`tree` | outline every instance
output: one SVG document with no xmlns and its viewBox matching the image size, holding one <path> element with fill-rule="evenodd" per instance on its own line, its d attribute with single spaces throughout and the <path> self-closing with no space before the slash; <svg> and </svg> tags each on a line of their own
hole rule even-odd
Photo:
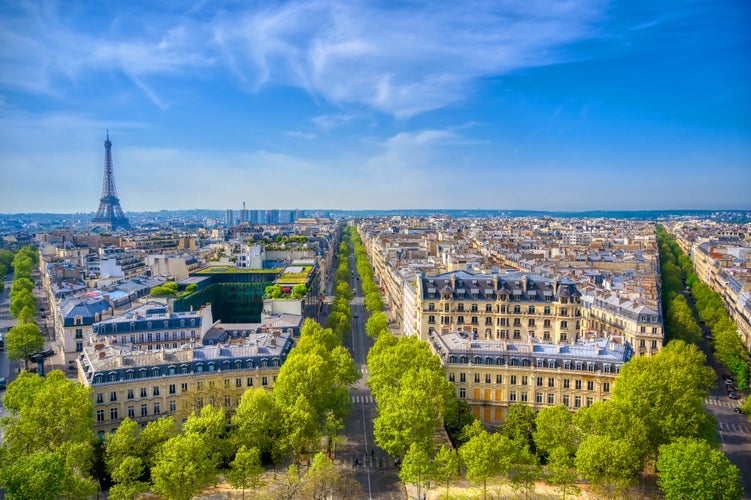
<svg viewBox="0 0 751 500">
<path fill-rule="evenodd" d="M 383 310 L 384 305 L 379 292 L 371 292 L 366 294 L 364 301 L 365 306 L 368 311 L 372 313 Z"/>
<path fill-rule="evenodd" d="M 511 477 L 512 486 L 516 490 L 523 492 L 525 498 L 529 498 L 530 493 L 534 491 L 535 483 L 541 476 L 542 472 L 538 457 L 530 451 L 528 447 L 517 449 L 514 457 L 513 470 L 514 472 Z M 519 443 L 515 439 L 513 443 Z"/>
<path fill-rule="evenodd" d="M 258 487 L 262 484 L 261 477 L 264 471 L 261 461 L 261 454 L 257 447 L 248 449 L 244 444 L 240 448 L 230 466 L 230 470 L 226 474 L 227 479 L 233 487 L 242 489 L 243 499 L 245 498 L 245 491 L 247 488 L 254 489 Z"/>
<path fill-rule="evenodd" d="M 698 500 L 708 500 L 713 499 L 734 500 L 742 498 L 743 494 L 738 468 L 729 461 L 722 451 L 714 449 L 704 440 L 685 438 L 680 438 L 674 442 L 660 447 L 657 468 L 659 472 L 658 485 L 665 494 L 666 500 L 677 500 L 687 498 Z"/>
<path fill-rule="evenodd" d="M 129 418 L 125 418 L 113 433 L 108 433 L 105 437 L 105 444 L 104 461 L 108 472 L 112 475 L 122 462 L 129 458 L 142 458 L 144 451 L 139 440 L 139 425 L 134 421 Z M 131 470 L 133 466 L 129 466 L 126 470 Z"/>
<path fill-rule="evenodd" d="M 469 437 L 468 441 L 458 450 L 462 461 L 466 466 L 466 478 L 473 483 L 483 482 L 483 499 L 487 499 L 487 480 L 502 473 L 506 474 L 510 470 L 514 451 L 514 443 L 505 436 L 497 433 L 491 435 L 483 428 L 481 422 L 477 421 L 473 425 L 465 429 L 465 435 Z"/>
<path fill-rule="evenodd" d="M 421 498 L 421 489 L 427 482 L 430 478 L 432 473 L 432 465 L 430 461 L 430 456 L 425 448 L 422 444 L 412 443 L 403 460 L 399 473 L 400 478 L 404 483 L 416 485 L 418 490 L 417 499 Z"/>
<path fill-rule="evenodd" d="M 190 500 L 196 492 L 217 481 L 218 476 L 209 447 L 201 437 L 191 433 L 172 437 L 164 443 L 157 455 L 156 461 L 151 471 L 153 490 L 165 498 L 177 500 Z"/>
<path fill-rule="evenodd" d="M 573 415 L 565 405 L 557 405 L 555 406 L 542 408 L 537 415 L 535 422 L 536 424 L 536 429 L 533 436 L 537 449 L 538 453 L 544 456 L 548 455 L 554 450 L 558 448 L 563 448 L 568 453 L 573 455 L 577 447 L 580 438 L 579 433 L 573 423 Z"/>
<path fill-rule="evenodd" d="M 446 485 L 446 498 L 449 499 L 449 490 L 450 486 L 459 476 L 459 456 L 456 450 L 441 445 L 434 459 L 431 474 L 432 479 L 437 483 Z"/>
<path fill-rule="evenodd" d="M 59 495 L 71 497 L 87 496 L 96 490 L 96 485 L 89 475 L 93 460 L 93 405 L 89 389 L 66 379 L 61 371 L 53 370 L 46 379 L 24 372 L 8 388 L 4 403 L 11 413 L 1 421 L 4 431 L 4 442 L 0 456 L 0 476 L 7 477 L 1 472 L 6 470 L 13 483 L 32 492 L 40 491 L 34 483 L 41 477 L 45 477 L 54 483 L 53 478 L 60 478 L 56 487 Z"/>
<path fill-rule="evenodd" d="M 39 378 L 43 382 L 23 383 L 16 387 L 16 382 L 9 385 L 6 400 L 10 396 L 11 402 L 20 403 L 19 407 L 7 406 L 13 413 L 2 422 L 5 430 L 4 440 L 9 449 L 22 453 L 31 453 L 37 451 L 57 451 L 66 443 L 84 443 L 90 446 L 94 441 L 93 428 L 93 404 L 90 393 L 90 389 L 65 378 L 64 373 L 55 369 L 45 379 L 33 374 L 21 374 L 18 379 Z M 30 394 L 18 395 L 16 391 L 25 389 L 34 391 Z"/>
<path fill-rule="evenodd" d="M 249 449 L 256 448 L 263 454 L 271 454 L 273 442 L 279 439 L 282 433 L 282 426 L 281 413 L 272 394 L 268 391 L 259 388 L 247 390 L 242 397 L 232 421 L 235 440 L 239 446 L 244 446 Z"/>
<path fill-rule="evenodd" d="M 14 258 L 14 255 L 12 251 L 7 249 L 2 249 L 0 252 L 0 264 L 4 266 L 6 270 L 12 269 L 13 262 Z"/>
<path fill-rule="evenodd" d="M 336 446 L 340 439 L 338 435 L 345 427 L 344 422 L 338 418 L 333 410 L 328 410 L 325 415 L 324 432 L 327 439 L 327 454 L 332 460 L 335 459 Z"/>
<path fill-rule="evenodd" d="M 324 453 L 317 453 L 313 458 L 310 468 L 305 476 L 303 490 L 304 496 L 316 500 L 324 500 L 330 497 L 351 498 L 360 498 L 362 495 L 362 490 L 357 480 L 348 472 L 337 469 L 333 462 L 329 461 Z"/>
<path fill-rule="evenodd" d="M 29 324 L 33 323 L 36 316 L 36 312 L 34 308 L 29 305 L 25 305 L 21 311 L 18 315 L 18 320 L 20 324 Z"/>
<path fill-rule="evenodd" d="M 32 293 L 34 288 L 34 283 L 30 278 L 22 277 L 18 277 L 13 281 L 10 296 L 12 298 L 23 293 Z"/>
<path fill-rule="evenodd" d="M 216 408 L 210 404 L 201 409 L 200 416 L 195 413 L 191 414 L 183 425 L 183 432 L 187 434 L 195 434 L 201 437 L 209 448 L 209 452 L 217 468 L 223 467 L 233 452 L 233 447 L 228 438 L 228 421 L 225 412 L 223 408 Z"/>
<path fill-rule="evenodd" d="M 282 415 L 284 428 L 283 439 L 288 449 L 294 453 L 295 457 L 299 457 L 309 446 L 315 446 L 320 440 L 320 435 L 318 421 L 318 414 L 302 393 L 292 405 L 282 407 Z"/>
<path fill-rule="evenodd" d="M 170 415 L 148 423 L 144 429 L 139 434 L 139 446 L 138 448 L 144 459 L 144 463 L 148 470 L 152 469 L 156 461 L 157 456 L 164 444 L 172 438 L 177 436 L 179 433 L 177 426 L 173 418 Z"/>
<path fill-rule="evenodd" d="M 34 324 L 20 324 L 11 328 L 6 337 L 5 343 L 8 351 L 7 356 L 9 360 L 24 360 L 26 368 L 28 368 L 28 359 L 29 355 L 42 350 L 44 346 L 44 339 L 38 327 Z"/>
<path fill-rule="evenodd" d="M 547 481 L 552 484 L 565 500 L 568 494 L 577 496 L 581 493 L 580 489 L 576 486 L 577 474 L 574 457 L 565 446 L 559 446 L 548 451 Z"/>
<path fill-rule="evenodd" d="M 513 404 L 509 408 L 509 413 L 506 418 L 500 432 L 514 441 L 521 447 L 534 447 L 533 435 L 535 431 L 535 424 L 536 414 L 533 408 L 527 405 Z"/>
<path fill-rule="evenodd" d="M 288 466 L 287 472 L 281 481 L 276 482 L 270 486 L 268 493 L 269 493 L 269 498 L 273 498 L 275 500 L 292 500 L 298 497 L 298 495 L 303 486 L 303 482 L 300 476 L 298 467 L 294 464 Z"/>
<path fill-rule="evenodd" d="M 144 475 L 144 468 L 142 459 L 138 457 L 126 456 L 114 469 L 111 474 L 112 478 L 115 483 L 110 489 L 109 494 L 109 498 L 116 500 L 131 500 L 138 495 L 146 492 L 149 488 L 149 483 L 139 479 Z"/>
<path fill-rule="evenodd" d="M 388 326 L 388 319 L 387 314 L 381 311 L 375 313 L 370 316 L 366 323 L 365 327 L 367 335 L 373 338 L 378 338 L 382 333 L 386 333 L 389 331 Z"/>
<path fill-rule="evenodd" d="M 671 442 L 680 437 L 703 437 L 709 434 L 708 439 L 712 439 L 715 433 L 711 418 L 704 408 L 704 399 L 708 394 L 708 390 L 714 383 L 716 378 L 711 368 L 705 366 L 706 356 L 695 346 L 676 340 L 671 342 L 656 355 L 649 357 L 634 357 L 622 369 L 613 393 L 613 399 L 625 414 L 630 414 L 639 418 L 646 427 L 650 455 L 655 458 L 660 445 Z"/>
<path fill-rule="evenodd" d="M 307 286 L 303 283 L 295 285 L 292 289 L 292 291 L 293 297 L 297 298 L 304 297 L 308 293 Z"/>
<path fill-rule="evenodd" d="M 28 292 L 23 291 L 16 295 L 11 298 L 10 305 L 9 309 L 12 317 L 17 318 L 21 312 L 24 308 L 29 307 L 33 310 L 36 310 L 36 304 L 37 300 L 35 296 Z"/>
<path fill-rule="evenodd" d="M 392 456 L 403 456 L 414 442 L 426 447 L 431 445 L 435 428 L 441 425 L 452 397 L 456 398 L 451 383 L 447 381 L 441 373 L 428 370 L 411 368 L 406 372 L 401 385 L 388 388 L 379 393 L 377 400 L 379 413 L 374 422 L 374 436 L 377 444 Z"/>
<path fill-rule="evenodd" d="M 627 440 L 615 438 L 607 435 L 591 435 L 583 440 L 577 452 L 575 463 L 578 471 L 591 482 L 593 486 L 610 496 L 615 493 L 624 491 L 628 486 L 632 484 L 642 468 L 643 462 L 638 449 L 632 448 Z"/>
<path fill-rule="evenodd" d="M 17 278 L 21 277 L 30 278 L 33 270 L 34 264 L 31 258 L 24 255 L 17 254 L 13 261 L 13 266 L 15 277 Z"/>
<path fill-rule="evenodd" d="M 0 485 L 6 489 L 7 498 L 17 500 L 34 500 L 42 498 L 57 498 L 63 494 L 63 483 L 66 472 L 64 459 L 58 452 L 37 452 L 27 455 L 15 456 L 12 460 L 4 456 L 7 452 L 2 455 L 2 467 L 0 467 Z"/>
</svg>

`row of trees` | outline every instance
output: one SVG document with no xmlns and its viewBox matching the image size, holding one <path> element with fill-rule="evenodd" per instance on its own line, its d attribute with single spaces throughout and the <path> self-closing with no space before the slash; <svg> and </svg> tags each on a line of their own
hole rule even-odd
<svg viewBox="0 0 751 500">
<path fill-rule="evenodd" d="M 348 228 L 355 254 L 357 270 L 359 275 L 362 289 L 365 296 L 364 303 L 367 310 L 372 315 L 383 310 L 384 304 L 381 298 L 381 292 L 374 280 L 374 276 L 372 267 L 367 257 L 367 253 L 355 228 Z"/>
<path fill-rule="evenodd" d="M 422 438 L 410 440 L 400 475 L 404 481 L 422 487 L 429 481 L 449 487 L 463 469 L 469 482 L 482 485 L 483 496 L 487 495 L 487 485 L 507 482 L 526 497 L 533 491 L 535 481 L 543 479 L 553 485 L 564 498 L 578 490 L 576 482 L 583 477 L 598 491 L 607 496 L 628 496 L 629 488 L 636 483 L 641 472 L 655 465 L 658 471 L 658 483 L 668 499 L 687 498 L 707 499 L 718 498 L 739 499 L 742 495 L 738 471 L 716 447 L 716 421 L 703 409 L 703 401 L 714 379 L 713 371 L 704 365 L 705 358 L 696 346 L 674 340 L 655 356 L 635 358 L 625 365 L 617 379 L 612 400 L 600 402 L 572 414 L 564 405 L 543 408 L 537 414 L 530 406 L 512 405 L 504 424 L 497 432 L 488 432 L 478 420 L 465 427 L 457 457 L 450 448 L 435 445 L 415 428 L 409 431 Z"/>
<path fill-rule="evenodd" d="M 39 254 L 33 246 L 27 246 L 20 249 L 14 254 L 11 265 L 14 272 L 14 280 L 11 286 L 10 297 L 10 312 L 12 317 L 18 320 L 17 325 L 9 330 L 5 341 L 9 360 L 23 360 L 28 369 L 28 356 L 44 348 L 44 339 L 35 321 L 37 313 L 37 300 L 33 293 L 34 285 L 32 274 L 33 268 L 39 264 Z M 8 256 L 6 252 L 3 256 L 3 260 L 7 261 Z"/>
<path fill-rule="evenodd" d="M 2 249 L 0 252 L 0 293 L 4 292 L 4 284 L 3 279 L 12 268 L 12 264 L 14 257 L 14 253 L 10 250 L 6 249 Z"/>
<path fill-rule="evenodd" d="M 107 472 L 115 483 L 110 492 L 112 498 L 131 498 L 136 494 L 151 490 L 166 498 L 189 499 L 194 493 L 217 482 L 221 473 L 236 487 L 245 489 L 259 486 L 264 462 L 271 462 L 275 467 L 290 457 L 298 464 L 304 455 L 310 456 L 322 449 L 326 450 L 323 456 L 333 455 L 335 443 L 351 411 L 351 401 L 347 387 L 360 378 L 351 357 L 334 332 L 309 319 L 303 326 L 300 339 L 281 368 L 272 392 L 260 388 L 247 390 L 243 395 L 234 415 L 230 416 L 223 408 L 208 405 L 190 415 L 180 429 L 171 416 L 149 423 L 142 431 L 136 423 L 126 419 L 115 432 L 106 438 L 104 459 Z"/>
<path fill-rule="evenodd" d="M 699 343 L 702 338 L 702 331 L 694 316 L 690 306 L 689 306 L 683 293 L 685 288 L 686 272 L 693 272 L 691 261 L 682 251 L 675 241 L 665 230 L 662 226 L 658 226 L 657 232 L 662 283 L 661 297 L 663 306 L 665 333 L 667 339 L 679 339 L 689 343 Z"/>
<path fill-rule="evenodd" d="M 327 324 L 337 335 L 341 339 L 351 331 L 352 313 L 350 303 L 354 295 L 350 287 L 349 281 L 350 277 L 350 270 L 348 257 L 351 251 L 349 238 L 344 237 L 339 245 L 339 258 L 334 278 L 334 299 L 330 309 Z"/>
<path fill-rule="evenodd" d="M 737 326 L 728 315 L 722 297 L 714 291 L 695 274 L 691 260 L 681 249 L 674 239 L 662 226 L 658 226 L 657 231 L 662 277 L 662 298 L 665 311 L 665 327 L 667 337 L 681 339 L 687 342 L 698 343 L 701 339 L 701 328 L 694 317 L 693 313 L 683 294 L 684 286 L 688 286 L 694 299 L 697 313 L 701 321 L 710 328 L 714 337 L 713 346 L 716 358 L 727 366 L 729 370 L 735 376 L 739 389 L 745 390 L 749 388 L 749 355 L 737 331 Z"/>
<path fill-rule="evenodd" d="M 714 337 L 713 344 L 715 357 L 726 365 L 735 378 L 739 389 L 745 390 L 749 389 L 749 354 L 738 333 L 737 325 L 729 316 L 725 307 L 722 297 L 703 282 L 693 273 L 693 272 L 688 275 L 687 281 L 691 288 L 691 292 L 695 300 L 696 307 L 699 317 L 712 331 Z"/>
</svg>

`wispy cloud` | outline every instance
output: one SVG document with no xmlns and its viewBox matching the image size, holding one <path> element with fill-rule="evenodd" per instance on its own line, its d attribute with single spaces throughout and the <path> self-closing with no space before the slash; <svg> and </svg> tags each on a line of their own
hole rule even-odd
<svg viewBox="0 0 751 500">
<path fill-rule="evenodd" d="M 250 90 L 258 91 L 269 85 L 291 85 L 305 89 L 312 96 L 340 106 L 362 106 L 404 119 L 466 98 L 477 79 L 508 74 L 518 70 L 567 60 L 565 46 L 591 36 L 594 24 L 601 18 L 605 0 L 574 0 L 555 2 L 522 0 L 384 4 L 358 1 L 309 0 L 290 2 L 214 6 L 200 2 L 188 12 L 149 12 L 148 4 L 137 9 L 110 12 L 121 21 L 104 30 L 85 29 L 67 14 L 68 3 L 10 4 L 0 22 L 0 62 L 4 69 L 0 77 L 0 85 L 37 93 L 54 93 L 62 81 L 72 85 L 83 76 L 114 70 L 123 71 L 156 106 L 163 107 L 162 91 L 146 79 L 165 75 L 196 79 L 195 74 L 222 68 L 241 89 L 251 81 Z M 74 12 L 101 7 L 75 3 Z"/>
<path fill-rule="evenodd" d="M 331 113 L 333 114 L 328 114 L 316 116 L 312 120 L 316 127 L 327 132 L 340 127 L 354 119 L 354 116 L 350 114 L 340 113 Z"/>
</svg>

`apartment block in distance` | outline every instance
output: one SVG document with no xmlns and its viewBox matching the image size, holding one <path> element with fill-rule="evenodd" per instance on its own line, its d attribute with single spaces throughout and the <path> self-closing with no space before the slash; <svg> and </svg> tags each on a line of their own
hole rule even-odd
<svg viewBox="0 0 751 500">
<path fill-rule="evenodd" d="M 581 294 L 572 280 L 566 278 L 558 280 L 546 278 L 531 273 L 511 272 L 488 274 L 474 274 L 464 271 L 455 271 L 432 276 L 417 273 L 416 308 L 418 329 L 421 339 L 427 340 L 432 332 L 447 333 L 455 331 L 470 333 L 473 339 L 527 341 L 535 338 L 545 342 L 574 342 L 581 334 Z"/>
</svg>

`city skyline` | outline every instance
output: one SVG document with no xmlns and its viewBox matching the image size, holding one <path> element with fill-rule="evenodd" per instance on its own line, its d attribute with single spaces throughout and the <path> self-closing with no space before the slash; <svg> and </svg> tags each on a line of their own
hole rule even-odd
<svg viewBox="0 0 751 500">
<path fill-rule="evenodd" d="M 639 5 L 588 0 L 564 2 L 507 1 L 434 4 L 315 1 L 253 4 L 198 2 L 191 6 L 147 2 L 98 5 L 85 2 L 5 2 L 0 8 L 1 43 L 0 60 L 0 162 L 2 169 L 0 212 L 94 212 L 101 190 L 106 130 L 110 130 L 115 176 L 123 211 L 202 208 L 299 208 L 362 209 L 463 208 L 540 210 L 751 209 L 751 32 L 751 8 L 743 2 L 665 1 Z"/>
</svg>

